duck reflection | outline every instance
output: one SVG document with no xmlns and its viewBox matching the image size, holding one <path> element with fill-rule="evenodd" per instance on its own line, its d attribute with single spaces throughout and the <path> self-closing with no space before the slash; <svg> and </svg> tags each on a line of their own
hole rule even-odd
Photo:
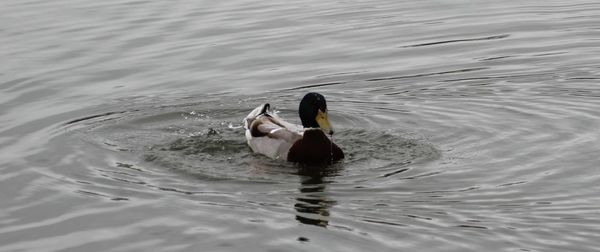
<svg viewBox="0 0 600 252">
<path fill-rule="evenodd" d="M 320 171 L 302 170 L 299 173 L 301 181 L 299 189 L 300 193 L 298 195 L 294 207 L 296 211 L 296 220 L 304 224 L 314 225 L 324 227 L 328 227 L 330 213 L 330 209 L 336 202 L 328 197 L 325 192 L 326 186 L 329 182 L 324 180 L 323 178 L 330 174 L 321 170 Z"/>
</svg>

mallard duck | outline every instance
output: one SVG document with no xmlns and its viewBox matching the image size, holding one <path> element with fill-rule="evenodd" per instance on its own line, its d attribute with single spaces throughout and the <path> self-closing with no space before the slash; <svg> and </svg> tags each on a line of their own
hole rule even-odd
<svg viewBox="0 0 600 252">
<path fill-rule="evenodd" d="M 337 161 L 344 158 L 344 154 L 342 150 L 327 137 L 325 133 L 332 135 L 334 132 L 328 119 L 326 101 L 323 95 L 316 93 L 309 93 L 304 96 L 299 105 L 299 116 L 303 125 L 297 125 L 287 122 L 271 111 L 270 104 L 266 103 L 259 106 L 249 113 L 245 120 L 245 134 L 248 144 L 254 152 L 263 154 L 271 158 L 306 164 L 322 164 Z"/>
</svg>

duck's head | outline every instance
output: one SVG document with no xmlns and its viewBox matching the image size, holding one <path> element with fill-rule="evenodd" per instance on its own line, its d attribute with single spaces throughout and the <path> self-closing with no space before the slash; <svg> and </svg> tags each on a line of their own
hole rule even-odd
<svg viewBox="0 0 600 252">
<path fill-rule="evenodd" d="M 312 92 L 305 95 L 301 101 L 299 107 L 299 115 L 301 119 L 304 128 L 319 128 L 330 135 L 334 133 L 328 118 L 326 101 L 324 96 L 317 93 Z"/>
</svg>

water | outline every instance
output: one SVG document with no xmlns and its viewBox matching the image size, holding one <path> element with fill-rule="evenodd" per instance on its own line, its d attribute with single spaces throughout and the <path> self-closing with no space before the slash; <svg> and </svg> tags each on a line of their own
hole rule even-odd
<svg viewBox="0 0 600 252">
<path fill-rule="evenodd" d="M 600 4 L 590 0 L 526 2 L 469 1 L 305 1 L 298 3 L 283 1 L 78 1 L 3 1 L 0 8 L 0 251 L 483 251 L 595 251 L 600 245 L 600 176 L 598 169 L 600 114 Z M 337 142 L 347 154 L 345 161 L 318 172 L 253 154 L 246 145 L 241 121 L 253 107 L 268 101 L 292 122 L 299 122 L 295 111 L 302 95 L 312 90 L 326 95 Z"/>
</svg>

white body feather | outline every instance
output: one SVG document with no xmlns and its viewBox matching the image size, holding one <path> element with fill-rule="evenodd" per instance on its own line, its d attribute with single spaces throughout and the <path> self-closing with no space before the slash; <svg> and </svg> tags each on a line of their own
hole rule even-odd
<svg viewBox="0 0 600 252">
<path fill-rule="evenodd" d="M 265 112 L 269 115 L 260 114 L 265 105 L 264 104 L 252 110 L 244 120 L 245 130 L 246 128 L 245 134 L 248 144 L 254 152 L 262 154 L 274 159 L 287 160 L 287 157 L 289 150 L 296 141 L 302 138 L 303 130 L 302 126 L 293 124 L 286 122 L 274 113 L 270 111 Z M 252 124 L 256 122 L 260 122 L 259 131 L 268 135 L 257 137 L 252 136 L 251 131 Z"/>
</svg>

